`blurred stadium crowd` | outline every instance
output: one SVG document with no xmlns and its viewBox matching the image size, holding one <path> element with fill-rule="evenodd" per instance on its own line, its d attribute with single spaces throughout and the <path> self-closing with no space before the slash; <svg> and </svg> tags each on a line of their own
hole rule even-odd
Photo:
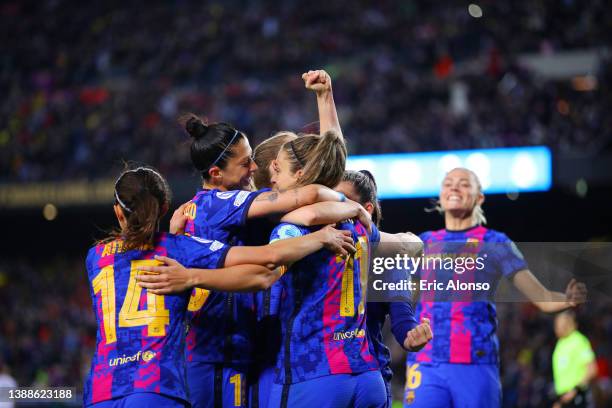
<svg viewBox="0 0 612 408">
<path fill-rule="evenodd" d="M 87 287 L 86 275 L 80 258 L 58 258 L 43 263 L 24 259 L 4 260 L 0 262 L 0 307 L 3 312 L 0 316 L 0 368 L 3 363 L 20 386 L 76 386 L 80 391 L 95 345 L 95 320 Z M 499 331 L 504 402 L 504 407 L 548 407 L 552 388 L 551 356 L 555 342 L 552 316 L 541 313 L 529 304 L 499 304 L 498 309 L 500 326 Z M 580 329 L 590 340 L 597 357 L 599 372 L 594 388 L 595 394 L 601 406 L 612 403 L 612 382 L 610 378 L 612 364 L 612 304 L 589 303 L 578 310 Z M 404 356 L 390 335 L 386 342 L 394 347 L 394 384 L 397 397 L 401 398 L 402 381 L 405 369 Z"/>
<path fill-rule="evenodd" d="M 518 2 L 482 1 L 483 19 L 469 16 L 465 2 L 383 1 L 271 1 L 80 2 L 72 0 L 8 1 L 0 3 L 0 33 L 4 44 L 0 59 L 0 182 L 15 182 L 105 177 L 111 164 L 121 158 L 150 163 L 169 176 L 191 172 L 187 139 L 175 121 L 182 112 L 193 111 L 216 121 L 228 121 L 249 134 L 254 144 L 279 130 L 309 131 L 316 127 L 315 97 L 304 89 L 300 74 L 310 68 L 324 68 L 331 74 L 342 126 L 353 154 L 455 149 L 547 144 L 556 151 L 595 153 L 612 149 L 612 60 L 608 54 L 595 74 L 596 88 L 581 93 L 568 81 L 544 79 L 517 62 L 521 53 L 553 54 L 565 50 L 605 47 L 612 36 L 612 8 L 603 0 L 539 0 Z M 45 262 L 2 256 L 0 263 L 0 375 L 4 364 L 20 386 L 81 385 L 95 346 L 95 323 L 81 254 L 67 254 Z M 555 340 L 551 318 L 527 305 L 502 304 L 499 310 L 504 406 L 545 407 L 551 388 L 551 356 Z M 612 306 L 588 303 L 578 311 L 581 331 L 591 340 L 600 368 L 595 392 L 609 405 L 612 392 Z M 396 389 L 402 387 L 403 355 L 395 350 Z"/>
<path fill-rule="evenodd" d="M 195 111 L 214 121 L 227 121 L 246 131 L 256 143 L 279 129 L 308 131 L 316 117 L 314 97 L 305 91 L 299 74 L 310 68 L 325 67 L 334 79 L 336 99 L 351 153 L 369 153 L 546 144 L 556 150 L 597 152 L 611 147 L 612 123 L 607 114 L 612 106 L 612 65 L 606 56 L 595 76 L 596 90 L 578 93 L 569 81 L 544 80 L 516 62 L 520 53 L 552 54 L 564 50 L 604 47 L 612 35 L 612 9 L 602 0 L 583 2 L 575 1 L 483 2 L 484 18 L 471 18 L 463 1 L 437 5 L 427 1 L 318 1 L 259 1 L 120 3 L 51 0 L 3 2 L 0 6 L 0 35 L 4 38 L 0 66 L 0 91 L 5 96 L 0 109 L 0 181 L 36 181 L 104 176 L 109 163 L 122 157 L 154 164 L 168 175 L 189 171 L 188 153 L 175 118 L 184 111 Z"/>
</svg>

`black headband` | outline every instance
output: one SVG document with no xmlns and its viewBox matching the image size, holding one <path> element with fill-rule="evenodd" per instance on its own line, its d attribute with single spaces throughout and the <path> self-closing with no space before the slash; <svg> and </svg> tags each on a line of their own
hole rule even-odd
<svg viewBox="0 0 612 408">
<path fill-rule="evenodd" d="M 298 162 L 300 166 L 300 168 L 304 168 L 305 167 L 302 161 L 298 156 L 295 151 L 293 143 L 295 141 L 291 141 L 288 143 L 292 153 L 295 158 Z"/>
</svg>

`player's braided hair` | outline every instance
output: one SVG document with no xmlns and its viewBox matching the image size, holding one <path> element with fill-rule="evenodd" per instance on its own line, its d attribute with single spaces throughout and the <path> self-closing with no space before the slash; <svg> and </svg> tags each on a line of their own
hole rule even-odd
<svg viewBox="0 0 612 408">
<path fill-rule="evenodd" d="M 359 197 L 359 202 L 362 206 L 369 202 L 373 205 L 372 220 L 378 228 L 382 219 L 382 212 L 380 203 L 377 197 L 377 186 L 373 175 L 367 170 L 353 171 L 355 170 L 346 170 L 341 181 L 349 182 L 352 184 Z"/>
<path fill-rule="evenodd" d="M 143 166 L 124 170 L 117 180 L 115 186 L 115 201 L 121 208 L 126 218 L 127 225 L 124 229 L 112 231 L 109 240 L 118 239 L 123 239 L 123 249 L 126 250 L 138 248 L 153 244 L 155 234 L 158 230 L 159 221 L 169 206 L 171 199 L 171 192 L 168 184 L 162 175 L 153 168 Z"/>
<path fill-rule="evenodd" d="M 298 186 L 303 186 L 311 184 L 320 184 L 328 187 L 333 188 L 340 182 L 344 173 L 346 163 L 347 151 L 346 146 L 342 138 L 337 132 L 331 130 L 326 132 L 322 135 L 304 135 L 297 138 L 284 144 L 282 148 L 287 153 L 290 164 L 290 171 L 294 173 L 301 169 L 303 171 L 303 175 L 298 182 Z"/>
<path fill-rule="evenodd" d="M 253 154 L 253 159 L 258 167 L 254 175 L 254 183 L 258 189 L 270 187 L 271 183 L 271 177 L 269 168 L 270 164 L 277 156 L 282 146 L 289 141 L 296 139 L 298 137 L 295 133 L 287 131 L 281 131 L 260 143 L 259 145 L 255 147 Z"/>
<path fill-rule="evenodd" d="M 224 169 L 229 159 L 235 156 L 231 147 L 247 136 L 227 123 L 219 123 L 207 124 L 195 114 L 188 114 L 179 118 L 179 121 L 193 140 L 191 144 L 190 151 L 192 162 L 194 166 L 201 174 L 204 180 L 210 180 L 209 170 L 214 166 Z"/>
</svg>

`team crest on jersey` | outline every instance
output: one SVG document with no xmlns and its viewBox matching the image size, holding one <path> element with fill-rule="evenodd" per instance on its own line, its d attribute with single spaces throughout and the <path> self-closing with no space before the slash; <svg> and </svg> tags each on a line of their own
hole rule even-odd
<svg viewBox="0 0 612 408">
<path fill-rule="evenodd" d="M 284 225 L 279 228 L 278 233 L 279 239 L 285 239 L 289 238 L 298 237 L 302 235 L 301 231 L 300 230 L 297 226 L 293 225 Z"/>
<path fill-rule="evenodd" d="M 219 199 L 227 200 L 234 196 L 237 193 L 234 191 L 230 191 L 226 192 L 217 192 L 216 195 Z"/>
<path fill-rule="evenodd" d="M 236 197 L 235 201 L 234 202 L 234 206 L 239 207 L 243 204 L 248 197 L 250 193 L 247 191 L 240 191 Z"/>
<path fill-rule="evenodd" d="M 147 351 L 146 351 L 142 354 L 142 358 L 144 362 L 148 362 L 154 358 L 156 353 L 149 350 Z"/>
<path fill-rule="evenodd" d="M 413 403 L 415 399 L 415 394 L 413 390 L 407 392 L 405 399 L 406 404 L 411 404 Z"/>
</svg>

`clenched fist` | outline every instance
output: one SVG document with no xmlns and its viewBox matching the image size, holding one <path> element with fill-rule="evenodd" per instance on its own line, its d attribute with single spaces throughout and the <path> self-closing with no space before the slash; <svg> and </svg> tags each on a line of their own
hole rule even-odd
<svg viewBox="0 0 612 408">
<path fill-rule="evenodd" d="M 321 95 L 331 91 L 331 78 L 327 72 L 323 70 L 312 70 L 302 74 L 302 79 L 304 80 L 305 86 L 307 89 L 315 91 L 317 95 Z"/>
<path fill-rule="evenodd" d="M 408 332 L 405 340 L 404 341 L 404 347 L 409 351 L 416 352 L 423 348 L 433 337 L 433 335 L 430 326 L 430 321 L 426 318 L 422 318 L 420 324 Z"/>
</svg>

